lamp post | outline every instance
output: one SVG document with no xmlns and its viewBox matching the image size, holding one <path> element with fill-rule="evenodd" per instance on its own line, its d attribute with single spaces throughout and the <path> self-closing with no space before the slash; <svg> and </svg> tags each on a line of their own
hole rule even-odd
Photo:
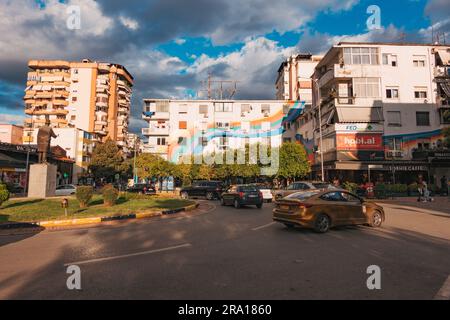
<svg viewBox="0 0 450 320">
<path fill-rule="evenodd" d="M 320 90 L 318 84 L 318 79 L 313 79 L 314 82 L 316 86 L 317 94 L 318 107 L 319 119 L 319 141 L 320 146 L 319 149 L 321 166 L 321 170 L 322 182 L 325 182 L 325 172 L 324 168 L 323 149 L 323 141 L 322 120 L 321 106 L 320 95 Z"/>
<path fill-rule="evenodd" d="M 28 145 L 27 152 L 26 165 L 25 182 L 25 186 L 24 191 L 25 195 L 28 195 L 29 173 L 30 154 L 30 150 L 31 142 L 30 136 L 28 136 Z M 34 112 L 32 112 L 31 119 L 31 137 L 33 137 L 33 116 Z"/>
</svg>

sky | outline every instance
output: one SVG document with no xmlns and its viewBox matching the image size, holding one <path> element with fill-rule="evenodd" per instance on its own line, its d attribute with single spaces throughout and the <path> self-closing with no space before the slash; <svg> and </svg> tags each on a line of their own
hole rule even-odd
<svg viewBox="0 0 450 320">
<path fill-rule="evenodd" d="M 340 41 L 378 41 L 431 43 L 432 32 L 445 34 L 450 44 L 450 0 L 276 0 L 126 0 L 0 0 L 0 123 L 22 123 L 24 118 L 23 98 L 26 80 L 28 59 L 57 59 L 75 61 L 86 59 L 123 64 L 135 78 L 132 103 L 131 131 L 139 133 L 146 123 L 141 120 L 142 98 L 199 98 L 198 93 L 209 71 L 216 79 L 228 79 L 239 80 L 236 99 L 275 99 L 275 83 L 278 68 L 283 60 L 291 54 L 303 52 L 322 55 L 334 44 Z M 373 4 L 380 8 L 380 26 L 370 31 L 366 23 L 371 15 L 367 10 Z M 67 10 L 73 6 L 79 7 L 80 19 L 80 29 L 68 28 L 71 17 Z"/>
</svg>

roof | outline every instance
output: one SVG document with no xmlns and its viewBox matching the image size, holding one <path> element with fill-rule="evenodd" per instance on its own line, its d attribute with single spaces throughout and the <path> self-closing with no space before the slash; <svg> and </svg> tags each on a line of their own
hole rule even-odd
<svg viewBox="0 0 450 320">
<path fill-rule="evenodd" d="M 438 47 L 450 47 L 450 46 L 445 44 L 419 43 L 397 42 L 347 42 L 343 41 L 338 43 L 337 46 L 346 45 L 379 45 L 400 46 L 419 46 Z"/>
</svg>

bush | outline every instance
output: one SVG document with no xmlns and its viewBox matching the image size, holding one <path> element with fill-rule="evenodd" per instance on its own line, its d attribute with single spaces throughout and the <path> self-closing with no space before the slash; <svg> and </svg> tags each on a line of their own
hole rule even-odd
<svg viewBox="0 0 450 320">
<path fill-rule="evenodd" d="M 76 197 L 79 202 L 80 206 L 80 208 L 86 208 L 91 200 L 93 196 L 94 192 L 93 188 L 90 186 L 78 186 L 76 190 Z"/>
<path fill-rule="evenodd" d="M 348 192 L 356 193 L 357 189 L 359 188 L 358 184 L 350 182 L 345 182 L 343 185 L 345 190 L 350 191 Z"/>
<path fill-rule="evenodd" d="M 102 192 L 104 204 L 106 206 L 111 207 L 115 205 L 118 198 L 119 194 L 118 190 L 116 189 L 111 185 L 105 185 L 107 186 L 103 187 Z"/>
<path fill-rule="evenodd" d="M 5 202 L 9 200 L 10 197 L 10 193 L 7 186 L 4 184 L 0 184 L 0 205 L 1 205 Z"/>
<path fill-rule="evenodd" d="M 408 189 L 408 186 L 403 184 L 395 184 L 393 185 L 388 185 L 387 187 L 387 191 L 391 193 L 401 194 L 406 193 L 407 193 Z"/>
</svg>

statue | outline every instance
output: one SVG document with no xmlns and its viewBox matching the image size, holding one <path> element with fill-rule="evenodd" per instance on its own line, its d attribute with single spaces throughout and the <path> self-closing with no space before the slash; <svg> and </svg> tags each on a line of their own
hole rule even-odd
<svg viewBox="0 0 450 320">
<path fill-rule="evenodd" d="M 45 121 L 46 119 L 45 126 L 44 126 L 40 128 L 39 129 L 37 137 L 38 151 L 38 163 L 43 164 L 47 164 L 47 156 L 50 150 L 51 138 L 56 138 L 57 136 L 54 132 L 50 126 L 50 121 L 48 116 L 46 116 Z"/>
</svg>

